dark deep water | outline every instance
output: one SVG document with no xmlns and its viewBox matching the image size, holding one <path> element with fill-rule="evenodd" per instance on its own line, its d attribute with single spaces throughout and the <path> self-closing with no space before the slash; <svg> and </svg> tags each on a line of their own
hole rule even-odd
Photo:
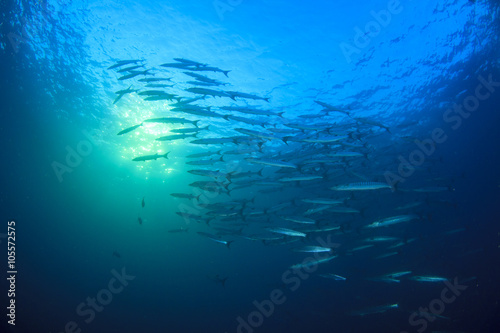
<svg viewBox="0 0 500 333">
<path fill-rule="evenodd" d="M 1 82 L 2 103 L 0 125 L 2 141 L 1 226 L 2 269 L 7 277 L 7 222 L 15 221 L 16 242 L 15 326 L 7 323 L 9 285 L 4 282 L 2 332 L 499 332 L 500 231 L 499 116 L 500 95 L 499 8 L 497 1 L 352 2 L 246 1 L 146 1 L 136 2 L 52 1 L 2 1 Z M 375 182 L 389 188 L 339 191 L 333 187 L 362 182 Z M 202 129 L 195 137 L 157 141 L 160 136 L 177 135 L 176 129 Z M 372 223 L 399 215 L 411 220 L 378 227 Z M 199 123 L 175 124 L 150 121 L 163 116 Z M 168 157 L 138 163 L 131 159 L 168 152 Z M 310 246 L 330 247 L 329 253 L 299 252 Z M 175 93 L 171 100 L 145 101 L 148 96 L 164 96 Z M 199 144 L 194 140 L 229 139 L 226 143 Z M 306 236 L 288 236 L 272 228 L 285 228 Z M 136 70 L 150 72 L 123 80 L 118 79 Z M 119 90 L 134 89 L 113 104 Z M 117 132 L 141 123 L 138 128 L 117 137 Z M 141 61 L 108 69 L 121 60 Z M 208 151 L 217 152 L 208 157 L 187 157 Z M 203 67 L 230 70 L 227 76 Z M 145 66 L 120 73 L 120 69 L 134 65 Z M 166 78 L 170 81 L 143 82 L 149 78 Z M 211 173 L 204 177 L 188 172 L 196 170 Z M 182 58 L 202 63 L 195 65 L 173 59 Z M 212 182 L 200 188 L 191 184 L 202 181 Z M 323 263 L 310 263 L 317 258 L 331 259 Z M 190 88 L 210 89 L 206 95 Z M 172 62 L 181 68 L 160 66 Z M 400 168 L 403 159 L 412 166 Z M 176 193 L 197 198 L 177 198 Z M 209 96 L 215 90 L 224 97 Z"/>
</svg>

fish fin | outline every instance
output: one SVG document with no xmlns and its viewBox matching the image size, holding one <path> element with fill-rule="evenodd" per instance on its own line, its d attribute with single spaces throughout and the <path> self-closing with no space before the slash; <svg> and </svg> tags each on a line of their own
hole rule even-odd
<svg viewBox="0 0 500 333">
<path fill-rule="evenodd" d="M 228 73 L 232 70 L 227 70 L 229 71 L 222 71 L 226 77 L 228 77 Z"/>
<path fill-rule="evenodd" d="M 235 241 L 228 241 L 227 240 L 226 245 L 228 248 L 229 250 L 230 248 L 230 244 L 234 242 Z"/>
<path fill-rule="evenodd" d="M 171 152 L 168 152 L 163 155 L 161 156 L 164 157 L 166 159 L 168 159 L 168 154 Z"/>
<path fill-rule="evenodd" d="M 262 170 L 263 172 L 264 168 L 262 168 L 256 173 L 261 177 L 263 177 Z M 254 198 L 255 200 L 255 197 Z"/>
<path fill-rule="evenodd" d="M 227 173 L 225 177 L 230 183 L 231 181 L 231 176 L 237 171 L 233 171 L 228 173 Z"/>
</svg>

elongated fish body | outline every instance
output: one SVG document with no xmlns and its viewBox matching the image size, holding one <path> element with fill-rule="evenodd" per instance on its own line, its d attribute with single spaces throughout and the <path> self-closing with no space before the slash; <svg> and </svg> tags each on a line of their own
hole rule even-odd
<svg viewBox="0 0 500 333">
<path fill-rule="evenodd" d="M 314 220 L 309 218 L 297 216 L 281 216 L 282 219 L 292 222 L 296 223 L 307 224 L 315 224 L 318 223 Z"/>
<path fill-rule="evenodd" d="M 261 132 L 256 131 L 242 128 L 235 128 L 234 130 L 240 133 L 251 136 L 263 139 L 272 140 L 277 140 L 275 139 L 281 140 L 281 138 L 277 137 L 274 135 L 269 133 Z"/>
<path fill-rule="evenodd" d="M 246 158 L 247 161 L 253 164 L 257 164 L 271 166 L 283 168 L 291 168 L 296 169 L 299 167 L 298 166 L 292 163 L 281 161 L 274 160 L 262 159 Z"/>
<path fill-rule="evenodd" d="M 257 149 L 238 149 L 234 150 L 225 151 L 224 154 L 225 155 L 246 155 L 258 152 L 260 153 L 261 152 Z"/>
<path fill-rule="evenodd" d="M 336 191 L 358 191 L 371 190 L 386 189 L 391 189 L 391 186 L 386 183 L 376 182 L 359 182 L 357 183 L 353 183 L 331 187 L 330 189 Z"/>
<path fill-rule="evenodd" d="M 368 244 L 370 245 L 365 245 L 354 248 L 350 250 L 350 252 L 354 252 L 363 250 L 369 248 L 374 247 L 374 245 L 372 244 Z"/>
<path fill-rule="evenodd" d="M 229 74 L 230 70 L 225 71 L 225 70 L 220 69 L 216 67 L 203 66 L 205 67 L 187 68 L 193 71 L 208 71 L 219 72 L 223 73 L 227 78 L 228 76 L 228 72 Z"/>
<path fill-rule="evenodd" d="M 393 252 L 391 252 L 380 255 L 374 258 L 377 259 L 381 259 L 389 257 L 396 255 L 397 255 L 400 253 L 395 251 Z"/>
<path fill-rule="evenodd" d="M 206 157 L 214 155 L 220 155 L 221 151 L 222 150 L 217 150 L 219 151 L 210 151 L 202 153 L 191 154 L 185 157 L 188 158 L 197 158 Z"/>
<path fill-rule="evenodd" d="M 208 64 L 199 63 L 201 62 L 193 61 L 188 59 L 180 58 L 174 58 L 174 60 L 179 62 L 187 64 L 193 66 L 202 67 L 206 67 L 207 65 Z"/>
<path fill-rule="evenodd" d="M 173 135 L 164 136 L 154 139 L 157 141 L 170 141 L 184 139 L 191 137 L 196 137 L 196 134 L 177 134 Z"/>
<path fill-rule="evenodd" d="M 197 196 L 196 196 L 192 194 L 180 193 L 170 193 L 170 195 L 177 198 L 192 199 L 197 199 L 199 198 L 201 194 Z"/>
<path fill-rule="evenodd" d="M 443 282 L 448 280 L 447 278 L 434 276 L 414 276 L 409 279 L 420 282 Z"/>
<path fill-rule="evenodd" d="M 200 189 L 212 192 L 219 192 L 217 191 L 223 189 L 228 190 L 228 185 L 230 184 L 225 184 L 220 182 L 210 181 L 199 181 L 189 184 L 189 186 L 200 188 Z"/>
<path fill-rule="evenodd" d="M 148 96 L 155 95 L 161 95 L 165 94 L 165 92 L 161 90 L 146 90 L 138 93 L 138 95 L 144 96 L 144 95 Z"/>
<path fill-rule="evenodd" d="M 320 253 L 329 252 L 333 249 L 327 247 L 315 246 L 304 246 L 299 248 L 295 248 L 291 251 L 297 252 L 314 253 Z"/>
<path fill-rule="evenodd" d="M 144 67 L 144 65 L 136 65 L 134 66 L 133 66 L 121 69 L 117 71 L 117 73 L 121 73 L 129 71 L 132 71 L 139 68 Z"/>
<path fill-rule="evenodd" d="M 149 70 L 145 70 L 143 71 L 131 71 L 130 74 L 124 75 L 117 79 L 120 80 L 120 81 L 128 79 L 133 78 L 139 75 L 144 75 L 148 74 Z"/>
<path fill-rule="evenodd" d="M 191 124 L 197 126 L 198 121 L 193 121 L 182 118 L 177 118 L 164 117 L 160 118 L 152 118 L 144 120 L 143 122 L 161 123 L 170 124 Z"/>
<path fill-rule="evenodd" d="M 161 155 L 157 153 L 153 155 L 147 155 L 134 158 L 133 161 L 144 161 L 155 160 L 162 157 L 166 159 L 168 159 L 168 156 L 169 152 L 168 152 L 165 154 Z"/>
<path fill-rule="evenodd" d="M 185 91 L 206 96 L 219 97 L 227 97 L 232 98 L 231 95 L 230 95 L 223 91 L 213 90 L 214 89 L 200 88 L 195 87 L 193 88 L 189 88 L 185 89 Z"/>
<path fill-rule="evenodd" d="M 364 157 L 365 155 L 361 153 L 357 152 L 343 151 L 345 152 L 338 152 L 330 154 L 327 156 L 334 157 L 339 157 L 343 158 L 350 157 Z"/>
<path fill-rule="evenodd" d="M 331 137 L 325 137 L 313 138 L 303 139 L 299 141 L 310 143 L 331 143 L 347 139 L 349 137 L 347 136 L 329 136 Z"/>
<path fill-rule="evenodd" d="M 185 74 L 194 78 L 198 81 L 204 82 L 207 83 L 217 83 L 218 81 L 214 79 L 212 79 L 200 74 L 189 72 L 182 72 Z"/>
<path fill-rule="evenodd" d="M 165 63 L 160 65 L 160 66 L 170 68 L 187 69 L 191 69 L 192 71 L 192 65 L 187 63 Z"/>
<path fill-rule="evenodd" d="M 258 100 L 265 100 L 263 101 L 269 102 L 269 98 L 265 98 L 250 94 L 233 91 L 227 91 L 227 95 L 228 93 L 233 99 L 236 97 L 247 99 Z"/>
<path fill-rule="evenodd" d="M 115 64 L 108 67 L 108 70 L 120 67 L 126 65 L 132 64 L 136 64 L 140 62 L 142 62 L 142 60 L 120 60 L 122 61 L 117 61 Z"/>
<path fill-rule="evenodd" d="M 239 117 L 240 116 L 225 115 L 223 119 L 230 120 L 246 123 L 251 125 L 265 127 L 268 123 L 249 118 Z"/>
<path fill-rule="evenodd" d="M 322 179 L 324 178 L 321 176 L 298 176 L 296 177 L 285 177 L 278 179 L 278 181 L 283 182 L 287 182 L 304 181 L 308 181 Z"/>
<path fill-rule="evenodd" d="M 309 209 L 302 215 L 309 215 L 317 213 L 325 210 L 330 208 L 332 206 L 328 205 L 322 205 L 324 206 L 320 206 L 313 208 Z"/>
<path fill-rule="evenodd" d="M 272 228 L 265 228 L 268 230 L 274 233 L 277 233 L 289 236 L 300 237 L 305 237 L 308 235 L 302 232 L 301 232 L 286 228 L 274 227 L 270 227 Z"/>
<path fill-rule="evenodd" d="M 339 226 L 326 226 L 328 227 L 315 228 L 311 229 L 307 229 L 301 230 L 306 233 L 310 233 L 329 232 L 339 230 L 342 228 Z"/>
<path fill-rule="evenodd" d="M 383 313 L 391 309 L 394 309 L 399 307 L 400 306 L 396 303 L 397 304 L 392 304 L 379 306 L 370 308 L 364 310 L 352 312 L 351 315 L 360 316 L 370 315 L 372 314 Z"/>
<path fill-rule="evenodd" d="M 364 239 L 365 242 L 387 242 L 400 240 L 401 239 L 396 237 L 380 236 L 376 236 L 378 237 L 373 237 Z"/>
<path fill-rule="evenodd" d="M 149 83 L 154 82 L 171 81 L 171 78 L 143 78 L 138 80 L 138 81 L 143 82 Z"/>
<path fill-rule="evenodd" d="M 277 116 L 282 117 L 283 112 L 276 113 L 276 112 L 269 111 L 257 109 L 249 107 L 234 107 L 222 106 L 224 107 L 219 107 L 220 109 L 228 111 L 234 111 L 247 114 L 258 115 L 273 116 Z M 278 133 L 280 129 L 275 129 L 275 132 Z M 291 132 L 284 130 L 287 134 Z"/>
<path fill-rule="evenodd" d="M 338 199 L 318 198 L 315 198 L 311 199 L 301 199 L 302 202 L 309 203 L 317 204 L 332 205 L 342 204 L 345 203 L 345 199 L 343 200 Z"/>
<path fill-rule="evenodd" d="M 153 154 L 155 155 L 147 155 L 134 158 L 133 161 L 142 161 L 155 160 L 159 157 L 158 154 Z"/>
<path fill-rule="evenodd" d="M 407 222 L 415 219 L 419 219 L 420 218 L 416 215 L 412 214 L 413 215 L 401 215 L 387 218 L 377 221 L 374 222 L 366 226 L 366 228 L 372 228 L 383 227 L 387 226 L 404 222 Z"/>
<path fill-rule="evenodd" d="M 199 169 L 195 170 L 188 170 L 188 172 L 195 175 L 204 176 L 215 178 L 225 178 L 229 180 L 230 180 L 230 174 L 228 173 L 223 173 L 218 171 Z"/>
<path fill-rule="evenodd" d="M 367 278 L 367 280 L 372 281 L 388 283 L 400 283 L 401 281 L 397 279 L 391 277 L 383 276 L 381 277 Z"/>
<path fill-rule="evenodd" d="M 332 279 L 336 281 L 345 281 L 346 279 L 346 278 L 336 274 L 330 273 L 326 273 L 328 274 L 319 274 L 319 276 L 325 278 Z"/>
<path fill-rule="evenodd" d="M 133 87 L 131 85 L 129 88 L 122 90 L 121 90 L 114 92 L 118 95 L 114 101 L 113 104 L 115 104 L 126 94 L 130 93 L 137 92 L 137 90 L 130 89 Z"/>
<path fill-rule="evenodd" d="M 196 233 L 211 240 L 218 243 L 226 245 L 229 249 L 230 248 L 230 244 L 234 241 L 229 241 L 223 240 L 219 238 L 214 235 L 204 232 L 198 232 Z"/>
<path fill-rule="evenodd" d="M 384 275 L 387 277 L 396 278 L 411 274 L 413 272 L 411 271 L 400 271 L 402 272 L 397 272 L 391 273 Z"/>
<path fill-rule="evenodd" d="M 197 133 L 203 130 L 209 130 L 209 125 L 205 126 L 207 127 L 193 128 L 189 128 L 173 129 L 169 131 L 173 133 L 186 134 Z"/>
<path fill-rule="evenodd" d="M 186 162 L 186 164 L 191 165 L 196 165 L 200 166 L 209 165 L 213 165 L 219 162 L 224 162 L 222 155 L 220 159 L 198 160 L 196 161 L 190 161 Z"/>
<path fill-rule="evenodd" d="M 350 113 L 347 111 L 343 110 L 339 108 L 323 102 L 315 100 L 314 102 L 323 107 L 325 112 L 326 111 L 329 112 L 333 111 L 345 114 L 346 115 L 350 116 Z"/>
<path fill-rule="evenodd" d="M 118 135 L 122 135 L 130 132 L 134 130 L 143 125 L 143 123 L 136 125 L 130 127 L 123 130 L 116 134 Z"/>
<path fill-rule="evenodd" d="M 207 145 L 212 144 L 216 145 L 220 144 L 233 143 L 233 139 L 229 138 L 207 138 L 203 139 L 199 139 L 191 141 L 190 143 L 195 144 Z"/>
<path fill-rule="evenodd" d="M 213 83 L 209 82 L 195 81 L 188 81 L 185 83 L 192 85 L 205 87 L 209 87 L 223 85 L 223 83 Z"/>
<path fill-rule="evenodd" d="M 389 127 L 386 126 L 378 122 L 374 121 L 370 119 L 364 118 L 352 118 L 359 122 L 364 124 L 373 126 L 382 128 L 386 130 L 387 132 L 391 133 Z"/>
<path fill-rule="evenodd" d="M 218 118 L 224 118 L 224 115 L 216 113 L 216 112 L 199 109 L 191 108 L 186 108 L 182 110 L 182 112 L 199 116 L 209 117 Z"/>
<path fill-rule="evenodd" d="M 328 258 L 314 260 L 314 259 L 309 260 L 305 260 L 304 262 L 290 266 L 291 269 L 295 269 L 306 268 L 331 261 L 337 257 L 335 254 L 334 256 L 326 257 Z"/>
<path fill-rule="evenodd" d="M 144 98 L 145 101 L 155 101 L 168 100 L 170 101 L 175 100 L 180 101 L 181 97 L 180 97 L 174 94 L 164 93 L 160 95 L 154 95 Z"/>
<path fill-rule="evenodd" d="M 123 94 L 135 92 L 137 90 L 132 90 L 131 88 L 132 86 L 129 87 L 129 88 L 122 90 L 121 90 L 114 92 L 119 95 L 123 95 Z"/>
<path fill-rule="evenodd" d="M 149 88 L 170 88 L 174 86 L 173 84 L 171 85 L 163 84 L 159 83 L 161 84 L 153 83 L 149 83 L 145 86 Z"/>
</svg>

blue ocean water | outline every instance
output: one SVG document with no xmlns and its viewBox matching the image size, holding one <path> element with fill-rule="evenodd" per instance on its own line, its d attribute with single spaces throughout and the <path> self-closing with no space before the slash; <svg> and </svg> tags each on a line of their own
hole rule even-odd
<svg viewBox="0 0 500 333">
<path fill-rule="evenodd" d="M 329 2 L 217 0 L 213 1 L 5 1 L 1 5 L 1 130 L 2 144 L 1 222 L 2 266 L 8 278 L 8 221 L 15 221 L 15 295 L 9 294 L 10 283 L 2 283 L 4 317 L 1 332 L 499 332 L 499 304 L 500 196 L 499 113 L 500 91 L 499 4 L 495 1 L 411 1 Z M 6 309 L 15 299 L 15 310 Z"/>
</svg>

